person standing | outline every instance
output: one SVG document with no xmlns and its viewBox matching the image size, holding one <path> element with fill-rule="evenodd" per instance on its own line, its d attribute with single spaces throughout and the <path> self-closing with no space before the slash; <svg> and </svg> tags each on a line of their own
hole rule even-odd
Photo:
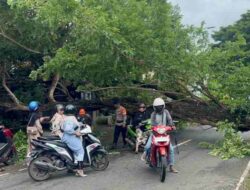
<svg viewBox="0 0 250 190">
<path fill-rule="evenodd" d="M 119 140 L 120 133 L 122 133 L 123 143 L 123 147 L 125 147 L 127 143 L 126 141 L 127 129 L 126 123 L 127 117 L 127 113 L 126 109 L 122 106 L 121 105 L 119 100 L 117 99 L 116 98 L 113 102 L 115 109 L 116 109 L 115 114 L 115 128 L 114 133 L 113 148 L 117 148 L 118 138 Z"/>
<path fill-rule="evenodd" d="M 33 139 L 37 139 L 39 137 L 43 134 L 43 129 L 41 123 L 42 122 L 47 119 L 49 119 L 49 117 L 42 117 L 42 115 L 40 111 L 39 110 L 39 103 L 36 101 L 31 101 L 28 106 L 29 108 L 30 114 L 29 121 L 27 125 L 27 130 L 28 142 L 27 157 L 29 157 L 29 153 L 31 152 L 32 148 L 31 142 Z"/>
</svg>

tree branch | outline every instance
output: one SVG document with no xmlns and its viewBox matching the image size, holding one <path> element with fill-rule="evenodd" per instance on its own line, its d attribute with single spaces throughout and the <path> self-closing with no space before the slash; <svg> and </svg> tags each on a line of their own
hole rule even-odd
<svg viewBox="0 0 250 190">
<path fill-rule="evenodd" d="M 51 85 L 49 90 L 48 97 L 49 102 L 52 103 L 56 102 L 55 98 L 54 97 L 54 93 L 60 78 L 60 76 L 57 72 L 53 77 Z"/>
<path fill-rule="evenodd" d="M 2 81 L 2 85 L 3 87 L 7 92 L 13 102 L 17 105 L 19 105 L 21 103 L 15 95 L 9 88 L 6 83 L 6 65 L 4 62 L 2 69 L 1 67 Z"/>
<path fill-rule="evenodd" d="M 13 101 L 14 105 L 13 104 L 9 104 L 5 103 L 5 106 L 9 107 L 6 105 L 11 105 L 12 108 L 17 108 L 22 110 L 26 110 L 24 111 L 28 110 L 28 108 L 22 104 L 22 103 L 9 88 L 6 83 L 6 65 L 5 62 L 1 68 L 0 66 L 0 72 L 2 76 L 2 85 L 4 89 L 5 89 L 12 101 Z"/>
<path fill-rule="evenodd" d="M 226 106 L 221 103 L 215 96 L 211 94 L 208 88 L 209 87 L 206 87 L 203 83 L 199 83 L 199 85 L 200 85 L 202 89 L 202 93 L 218 105 L 222 108 L 222 109 L 227 110 Z"/>
<path fill-rule="evenodd" d="M 208 105 L 208 103 L 199 97 L 195 95 L 191 92 L 190 91 L 186 86 L 187 85 L 184 85 L 181 81 L 177 81 L 178 84 L 185 92 L 191 96 L 191 98 L 192 98 L 197 101 L 200 102 L 204 103 Z"/>
<path fill-rule="evenodd" d="M 62 88 L 60 89 L 66 96 L 67 94 L 67 96 L 69 100 L 69 101 L 73 101 L 74 100 L 70 94 L 67 88 L 63 83 L 59 82 L 58 81 L 58 85 Z"/>
<path fill-rule="evenodd" d="M 119 89 L 125 89 L 136 90 L 147 91 L 155 93 L 161 93 L 167 96 L 169 95 L 172 96 L 183 96 L 183 94 L 176 92 L 166 91 L 162 90 L 158 90 L 150 88 L 147 88 L 135 86 L 127 86 L 121 87 L 118 86 L 114 87 L 108 87 L 100 88 L 92 90 L 91 91 L 91 92 L 95 92 L 108 90 Z"/>
<path fill-rule="evenodd" d="M 3 29 L 1 27 L 0 25 L 0 32 L 1 30 L 0 35 L 1 36 L 8 40 L 14 44 L 30 52 L 37 54 L 42 54 L 42 53 L 36 50 L 34 50 L 24 45 L 23 45 L 12 38 L 4 33 Z"/>
</svg>

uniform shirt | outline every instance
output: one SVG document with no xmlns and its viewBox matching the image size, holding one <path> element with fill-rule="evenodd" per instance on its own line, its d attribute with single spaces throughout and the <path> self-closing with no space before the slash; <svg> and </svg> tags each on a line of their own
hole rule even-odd
<svg viewBox="0 0 250 190">
<path fill-rule="evenodd" d="M 120 106 L 120 107 L 116 109 L 116 122 L 115 122 L 117 126 L 121 126 L 126 125 L 127 113 L 126 109 L 122 106 Z"/>
</svg>

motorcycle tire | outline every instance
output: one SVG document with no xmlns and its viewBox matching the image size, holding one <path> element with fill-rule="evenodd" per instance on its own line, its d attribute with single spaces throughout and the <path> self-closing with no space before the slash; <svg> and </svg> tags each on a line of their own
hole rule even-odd
<svg viewBox="0 0 250 190">
<path fill-rule="evenodd" d="M 100 151 L 95 152 L 92 156 L 91 161 L 91 168 L 97 171 L 102 171 L 106 169 L 108 167 L 109 163 L 108 154 L 104 152 Z"/>
<path fill-rule="evenodd" d="M 34 180 L 37 181 L 43 181 L 49 178 L 50 176 L 50 172 L 48 170 L 44 170 L 37 168 L 35 164 L 33 164 L 37 161 L 40 161 L 50 163 L 52 162 L 51 159 L 45 156 L 42 156 L 38 157 L 30 162 L 28 169 L 29 176 Z"/>
<path fill-rule="evenodd" d="M 161 164 L 160 165 L 160 181 L 163 183 L 165 180 L 166 176 L 166 172 L 167 164 L 166 157 L 165 156 L 161 156 L 160 159 Z"/>
<path fill-rule="evenodd" d="M 6 166 L 9 165 L 11 165 L 15 163 L 18 159 L 18 155 L 16 151 L 12 150 L 9 155 L 9 159 L 7 161 L 3 162 Z"/>
</svg>

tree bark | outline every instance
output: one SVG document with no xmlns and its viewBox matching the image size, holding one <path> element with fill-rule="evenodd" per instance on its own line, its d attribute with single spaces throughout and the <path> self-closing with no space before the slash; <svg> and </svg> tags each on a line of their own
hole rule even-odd
<svg viewBox="0 0 250 190">
<path fill-rule="evenodd" d="M 56 101 L 54 97 L 54 93 L 60 78 L 60 76 L 57 72 L 53 77 L 52 81 L 48 94 L 48 101 L 51 103 L 55 103 Z"/>
<path fill-rule="evenodd" d="M 23 104 L 15 95 L 7 85 L 6 80 L 6 65 L 5 62 L 1 68 L 0 66 L 0 72 L 2 76 L 2 85 L 5 90 L 8 94 L 10 98 L 13 102 L 14 103 L 7 104 L 9 103 L 4 103 L 5 106 L 9 107 L 9 109 L 18 109 L 26 111 L 28 110 L 28 107 L 23 105 Z"/>
<path fill-rule="evenodd" d="M 117 86 L 113 87 L 108 87 L 100 88 L 92 90 L 91 91 L 91 92 L 95 92 L 109 90 L 123 89 L 132 90 L 146 91 L 154 93 L 161 93 L 168 97 L 175 99 L 178 97 L 184 96 L 184 94 L 176 92 L 167 91 L 154 89 L 152 88 L 148 88 L 137 86 Z"/>
</svg>

